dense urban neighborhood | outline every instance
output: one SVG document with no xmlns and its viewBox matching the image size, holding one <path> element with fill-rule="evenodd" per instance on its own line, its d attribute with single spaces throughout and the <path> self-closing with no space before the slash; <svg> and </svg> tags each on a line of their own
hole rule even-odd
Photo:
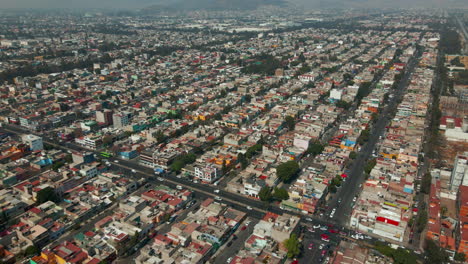
<svg viewBox="0 0 468 264">
<path fill-rule="evenodd" d="M 0 263 L 59 264 L 137 263 L 142 264 L 216 263 L 243 264 L 360 263 L 466 263 L 468 252 L 468 49 L 467 10 L 337 10 L 311 11 L 268 6 L 254 10 L 169 12 L 109 13 L 94 10 L 85 12 L 40 12 L 0 11 Z"/>
</svg>

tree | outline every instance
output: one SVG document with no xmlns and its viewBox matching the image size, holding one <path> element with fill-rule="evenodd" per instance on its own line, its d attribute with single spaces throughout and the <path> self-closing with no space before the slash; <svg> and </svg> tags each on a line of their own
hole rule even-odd
<svg viewBox="0 0 468 264">
<path fill-rule="evenodd" d="M 287 190 L 283 188 L 279 188 L 275 187 L 274 189 L 273 196 L 275 199 L 280 200 L 287 200 L 289 199 L 289 195 Z"/>
<path fill-rule="evenodd" d="M 417 230 L 420 234 L 423 231 L 426 226 L 428 219 L 428 215 L 426 210 L 421 210 L 418 215 L 416 223 L 417 227 Z"/>
<path fill-rule="evenodd" d="M 301 245 L 295 233 L 290 234 L 290 238 L 285 240 L 283 243 L 287 250 L 287 257 L 289 258 L 293 258 L 299 255 L 301 251 Z"/>
<path fill-rule="evenodd" d="M 307 151 L 307 153 L 312 155 L 314 156 L 318 155 L 322 153 L 324 149 L 324 146 L 321 144 L 317 142 L 313 142 L 315 143 L 309 144 Z"/>
<path fill-rule="evenodd" d="M 355 151 L 351 151 L 349 155 L 349 158 L 354 160 L 357 156 L 357 153 Z"/>
<path fill-rule="evenodd" d="M 240 165 L 241 163 L 241 168 L 244 169 L 248 166 L 248 162 L 244 154 L 243 153 L 239 153 L 237 157 L 237 161 Z"/>
<path fill-rule="evenodd" d="M 38 204 L 41 204 L 48 201 L 58 202 L 59 200 L 59 198 L 55 191 L 52 187 L 47 187 L 37 192 L 36 200 Z"/>
<path fill-rule="evenodd" d="M 373 159 L 369 161 L 368 162 L 364 168 L 364 170 L 366 174 L 370 174 L 370 173 L 375 166 L 377 162 L 376 159 Z"/>
<path fill-rule="evenodd" d="M 439 264 L 448 263 L 449 259 L 449 256 L 447 252 L 436 244 L 436 242 L 430 239 L 429 238 L 426 242 L 426 250 L 425 250 L 427 254 L 427 263 L 435 264 Z"/>
<path fill-rule="evenodd" d="M 135 99 L 135 94 L 132 90 L 131 95 L 132 100 Z"/>
<path fill-rule="evenodd" d="M 283 182 L 287 182 L 291 180 L 294 175 L 299 171 L 299 164 L 295 161 L 287 161 L 287 162 L 280 164 L 276 169 L 276 173 L 278 178 L 280 178 Z"/>
<path fill-rule="evenodd" d="M 261 201 L 265 201 L 266 202 L 270 201 L 272 197 L 271 192 L 271 188 L 268 186 L 264 186 L 259 192 L 259 194 L 258 194 Z"/>
<path fill-rule="evenodd" d="M 347 102 L 343 100 L 339 100 L 335 103 L 336 107 L 345 109 L 346 110 L 350 108 L 352 104 L 350 103 L 352 102 Z"/>
<path fill-rule="evenodd" d="M 459 57 L 458 56 L 454 58 L 450 61 L 450 64 L 455 66 L 464 67 L 464 66 L 463 62 L 462 64 Z"/>
<path fill-rule="evenodd" d="M 170 167 L 172 168 L 170 169 L 176 172 L 180 172 L 181 170 L 184 166 L 185 165 L 183 161 L 179 160 L 177 160 L 172 163 Z"/>
<path fill-rule="evenodd" d="M 289 131 L 293 131 L 295 127 L 295 118 L 291 116 L 287 116 L 285 117 L 286 127 L 287 127 Z"/>
<path fill-rule="evenodd" d="M 25 256 L 29 256 L 38 255 L 41 251 L 34 245 L 30 245 L 32 246 L 27 247 L 24 252 Z"/>
<path fill-rule="evenodd" d="M 102 142 L 104 145 L 108 145 L 112 144 L 113 140 L 113 137 L 111 135 L 107 135 L 102 138 Z"/>
<path fill-rule="evenodd" d="M 463 253 L 457 253 L 459 252 L 455 253 L 454 260 L 457 261 L 464 262 L 466 259 L 466 255 Z"/>
<path fill-rule="evenodd" d="M 430 190 L 430 188 L 432 180 L 431 174 L 428 171 L 423 177 L 421 183 L 421 192 L 427 194 L 429 194 Z"/>
</svg>

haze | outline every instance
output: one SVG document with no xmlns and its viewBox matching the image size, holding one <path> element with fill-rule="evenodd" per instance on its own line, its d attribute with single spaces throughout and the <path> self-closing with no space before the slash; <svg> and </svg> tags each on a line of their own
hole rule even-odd
<svg viewBox="0 0 468 264">
<path fill-rule="evenodd" d="M 117 9 L 134 9 L 143 8 L 148 6 L 155 5 L 184 7 L 179 3 L 190 2 L 191 6 L 199 4 L 193 2 L 200 2 L 200 8 L 209 7 L 210 1 L 218 3 L 224 1 L 218 0 L 212 0 L 208 1 L 204 0 L 103 0 L 99 1 L 89 0 L 83 0 L 79 1 L 73 0 L 1 0 L 1 8 L 30 8 L 34 9 L 65 8 L 94 8 Z M 431 8 L 466 6 L 466 2 L 463 0 L 399 0 L 392 1 L 378 0 L 283 0 L 289 4 L 310 7 L 319 7 L 323 8 L 340 7 L 368 8 L 379 7 L 433 7 Z M 276 0 L 270 2 L 277 2 Z"/>
</svg>

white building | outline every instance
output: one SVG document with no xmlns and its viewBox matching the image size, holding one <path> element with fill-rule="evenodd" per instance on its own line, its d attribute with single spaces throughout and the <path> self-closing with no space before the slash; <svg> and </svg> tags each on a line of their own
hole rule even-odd
<svg viewBox="0 0 468 264">
<path fill-rule="evenodd" d="M 454 167 L 452 171 L 450 182 L 450 190 L 457 192 L 460 185 L 468 185 L 468 177 L 464 176 L 468 174 L 468 152 L 465 152 L 465 153 L 457 155 L 457 156 L 454 163 Z"/>
<path fill-rule="evenodd" d="M 206 182 L 210 183 L 214 181 L 221 176 L 217 168 L 213 165 L 209 164 L 210 165 L 202 166 L 195 166 L 195 178 L 196 178 L 204 182 Z"/>
<path fill-rule="evenodd" d="M 22 141 L 27 144 L 28 144 L 32 152 L 33 151 L 38 151 L 43 150 L 43 142 L 42 138 L 31 134 L 27 135 L 23 135 L 22 137 Z"/>
<path fill-rule="evenodd" d="M 124 113 L 114 113 L 112 117 L 114 127 L 117 128 L 122 128 L 130 124 L 130 120 L 131 114 L 127 112 L 122 112 Z"/>
</svg>

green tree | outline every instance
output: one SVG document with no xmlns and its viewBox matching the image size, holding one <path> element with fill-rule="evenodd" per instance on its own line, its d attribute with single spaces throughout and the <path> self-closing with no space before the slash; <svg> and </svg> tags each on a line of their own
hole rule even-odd
<svg viewBox="0 0 468 264">
<path fill-rule="evenodd" d="M 29 256 L 38 255 L 41 251 L 34 245 L 30 245 L 32 246 L 27 247 L 24 252 L 25 256 Z"/>
<path fill-rule="evenodd" d="M 310 143 L 307 150 L 307 154 L 310 154 L 314 156 L 318 155 L 322 153 L 324 149 L 324 146 L 321 144 L 317 142 L 315 142 L 311 144 Z"/>
<path fill-rule="evenodd" d="M 273 194 L 273 198 L 274 198 L 278 200 L 287 200 L 289 199 L 289 195 L 287 190 L 283 188 L 279 188 L 275 187 L 274 190 Z"/>
<path fill-rule="evenodd" d="M 36 200 L 38 204 L 41 204 L 48 201 L 58 202 L 59 200 L 59 198 L 55 191 L 52 187 L 47 187 L 37 192 Z"/>
<path fill-rule="evenodd" d="M 113 136 L 109 135 L 107 135 L 102 138 L 102 143 L 107 146 L 111 144 L 112 144 L 113 140 Z"/>
<path fill-rule="evenodd" d="M 293 131 L 295 127 L 295 118 L 291 116 L 287 116 L 285 117 L 286 127 L 287 127 L 289 131 Z"/>
<path fill-rule="evenodd" d="M 263 201 L 267 202 L 271 200 L 272 196 L 271 192 L 271 188 L 268 186 L 264 186 L 259 192 L 259 194 L 258 194 L 261 201 Z"/>
<path fill-rule="evenodd" d="M 177 160 L 172 163 L 170 167 L 171 169 L 172 170 L 176 172 L 180 172 L 181 170 L 184 166 L 185 165 L 183 161 L 179 160 Z"/>
<path fill-rule="evenodd" d="M 283 243 L 287 250 L 287 257 L 289 258 L 293 258 L 299 255 L 301 251 L 301 245 L 295 233 L 290 234 L 290 238 L 285 240 Z"/>
<path fill-rule="evenodd" d="M 352 104 L 350 103 L 352 102 L 347 102 L 343 100 L 339 100 L 335 103 L 336 107 L 342 108 L 346 110 L 350 108 Z"/>
<path fill-rule="evenodd" d="M 237 161 L 240 165 L 241 163 L 241 168 L 244 169 L 248 166 L 248 162 L 244 154 L 243 153 L 239 153 L 237 157 Z"/>
<path fill-rule="evenodd" d="M 355 158 L 356 160 L 357 155 L 358 154 L 354 151 L 351 151 L 349 155 L 349 158 L 354 160 Z"/>
<path fill-rule="evenodd" d="M 371 174 L 370 173 L 375 166 L 377 162 L 376 159 L 371 159 L 371 161 L 370 159 L 364 168 L 364 172 L 367 174 Z"/>
<path fill-rule="evenodd" d="M 299 170 L 299 164 L 295 161 L 287 161 L 287 162 L 280 164 L 276 169 L 276 173 L 278 178 L 280 178 L 283 182 L 287 182 L 291 180 L 293 176 L 295 176 Z"/>
<path fill-rule="evenodd" d="M 464 262 L 466 259 L 466 255 L 463 253 L 457 253 L 459 252 L 455 253 L 454 260 L 457 261 Z"/>
<path fill-rule="evenodd" d="M 426 226 L 428 219 L 428 215 L 426 210 L 421 210 L 419 213 L 419 214 L 416 221 L 417 229 L 417 230 L 420 234 L 424 229 Z"/>
<path fill-rule="evenodd" d="M 448 263 L 449 259 L 449 256 L 447 252 L 436 244 L 436 242 L 430 239 L 429 238 L 426 242 L 426 249 L 425 251 L 427 255 L 427 263 L 435 264 L 439 264 Z"/>
<path fill-rule="evenodd" d="M 431 174 L 428 171 L 423 177 L 421 183 L 421 191 L 422 193 L 429 194 L 430 192 L 430 188 L 432 180 Z"/>
</svg>

